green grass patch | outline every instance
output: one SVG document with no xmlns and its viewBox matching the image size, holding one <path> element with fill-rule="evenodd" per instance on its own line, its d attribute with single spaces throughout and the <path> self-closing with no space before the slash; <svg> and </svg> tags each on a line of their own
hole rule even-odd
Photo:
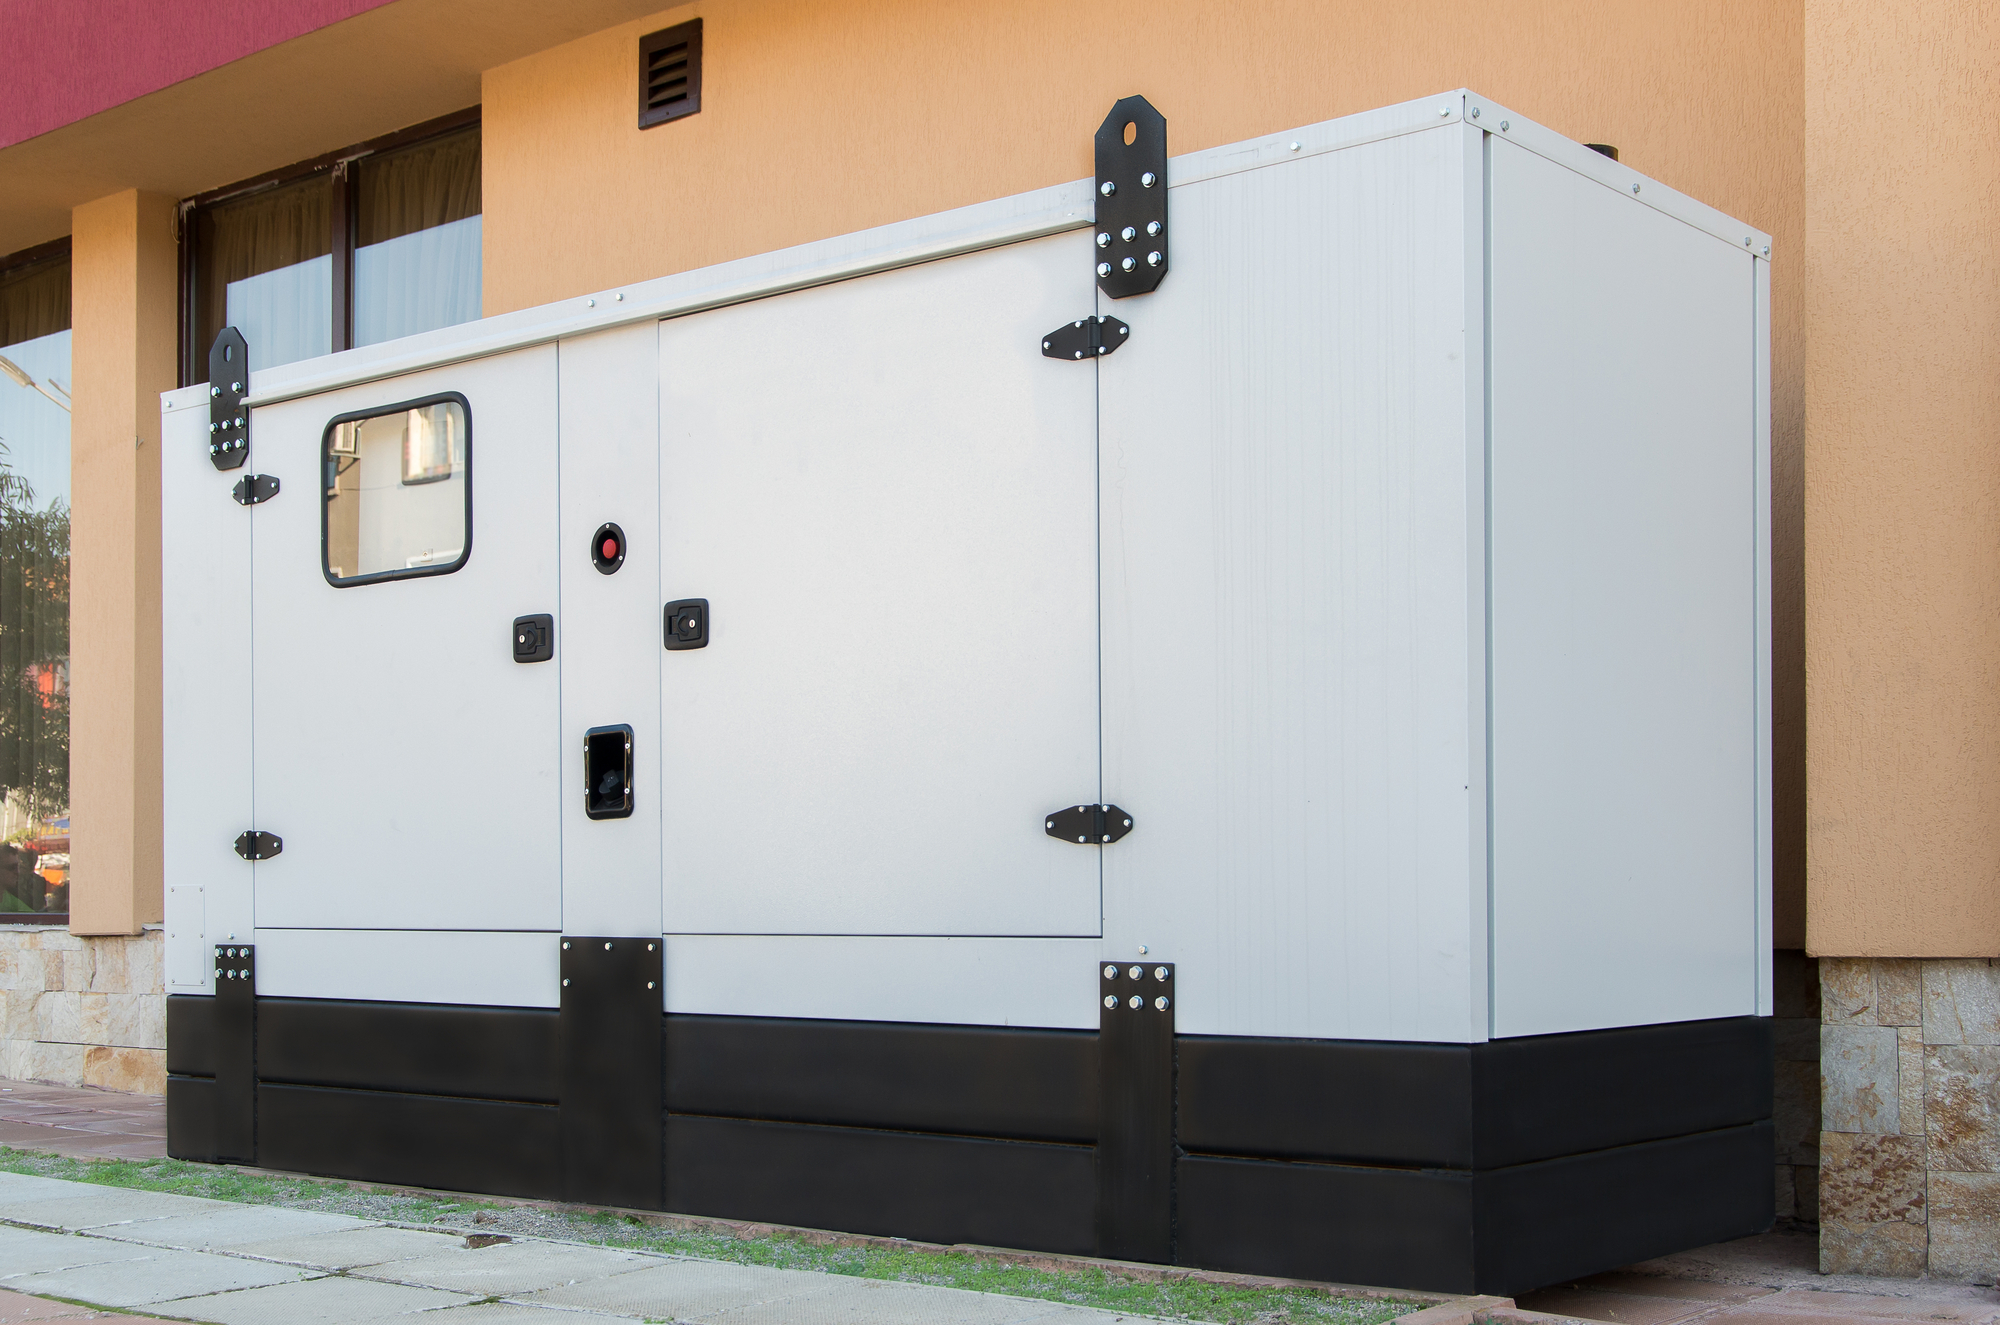
<svg viewBox="0 0 2000 1325">
<path fill-rule="evenodd" d="M 83 1160 L 0 1147 L 0 1171 L 251 1204 L 282 1206 L 464 1233 L 492 1233 L 549 1238 L 724 1262 L 918 1283 L 1068 1303 L 1138 1316 L 1234 1325 L 1378 1325 L 1427 1304 L 1417 1301 L 1345 1296 L 1308 1289 L 1246 1289 L 1192 1280 L 1153 1281 L 1092 1269 L 1056 1271 L 1017 1265 L 977 1254 L 896 1247 L 827 1245 L 786 1233 L 744 1238 L 725 1231 L 666 1227 L 628 1215 L 512 1205 L 488 1201 L 417 1195 L 360 1183 L 248 1173 L 235 1168 L 173 1160 Z"/>
</svg>

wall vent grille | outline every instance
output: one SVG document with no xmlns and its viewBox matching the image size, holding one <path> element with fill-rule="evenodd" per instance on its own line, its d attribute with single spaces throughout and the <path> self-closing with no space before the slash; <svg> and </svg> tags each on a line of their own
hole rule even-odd
<svg viewBox="0 0 2000 1325">
<path fill-rule="evenodd" d="M 644 36 L 639 43 L 639 127 L 643 129 L 699 112 L 701 89 L 702 22 L 698 19 Z"/>
</svg>

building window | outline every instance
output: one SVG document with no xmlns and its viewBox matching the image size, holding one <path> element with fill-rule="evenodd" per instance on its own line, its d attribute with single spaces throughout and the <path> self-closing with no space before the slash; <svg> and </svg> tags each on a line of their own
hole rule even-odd
<svg viewBox="0 0 2000 1325">
<path fill-rule="evenodd" d="M 480 128 L 475 109 L 184 201 L 182 383 L 206 380 L 206 352 L 223 326 L 235 326 L 247 337 L 252 368 L 263 368 L 468 321 L 481 317 L 481 181 Z"/>
<path fill-rule="evenodd" d="M 69 889 L 69 599 L 71 312 L 70 243 L 64 241 L 0 259 L 0 921 L 54 923 L 67 917 Z"/>
</svg>

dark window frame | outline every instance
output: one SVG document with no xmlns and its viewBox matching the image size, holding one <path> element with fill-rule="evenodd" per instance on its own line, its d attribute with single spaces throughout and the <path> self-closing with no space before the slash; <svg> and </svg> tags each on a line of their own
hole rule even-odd
<svg viewBox="0 0 2000 1325">
<path fill-rule="evenodd" d="M 465 394 L 448 390 L 408 400 L 350 411 L 335 416 L 326 423 L 318 451 L 321 477 L 317 485 L 321 519 L 322 574 L 326 581 L 335 589 L 452 574 L 467 565 L 473 545 L 473 411 Z M 459 556 L 453 563 L 338 577 L 333 576 L 330 559 L 328 494 L 325 473 L 335 454 L 331 448 L 335 430 L 341 423 L 363 421 L 441 403 L 457 403 L 465 418 L 464 491 L 464 540 Z"/>
<path fill-rule="evenodd" d="M 687 22 L 642 36 L 638 46 L 638 127 L 642 130 L 668 123 L 699 113 L 701 107 L 703 47 L 703 20 L 696 18 Z M 682 44 L 687 46 L 686 91 L 681 99 L 670 105 L 652 106 L 650 69 L 651 57 L 655 52 Z"/>
<path fill-rule="evenodd" d="M 178 359 L 181 386 L 207 381 L 207 346 L 198 344 L 197 276 L 194 254 L 195 216 L 203 208 L 324 174 L 330 178 L 332 190 L 330 252 L 332 256 L 331 353 L 353 348 L 353 269 L 358 224 L 356 191 L 352 183 L 353 165 L 366 158 L 412 146 L 481 124 L 481 107 L 475 106 L 183 199 L 178 206 Z"/>
</svg>

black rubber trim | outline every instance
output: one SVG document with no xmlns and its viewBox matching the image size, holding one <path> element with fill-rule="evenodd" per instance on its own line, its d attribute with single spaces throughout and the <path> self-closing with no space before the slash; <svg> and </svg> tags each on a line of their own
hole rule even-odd
<svg viewBox="0 0 2000 1325">
<path fill-rule="evenodd" d="M 258 1003 L 258 1073 L 265 1082 L 546 1103 L 558 1100 L 559 1014 L 553 1009 L 259 998 Z M 169 1021 L 169 1054 L 173 1054 L 174 1025 Z"/>
<path fill-rule="evenodd" d="M 672 1115 L 667 1118 L 667 1208 L 678 1212 L 747 1219 L 945 1243 L 973 1243 L 1081 1254 L 1094 1250 L 1094 1147 Z"/>
<path fill-rule="evenodd" d="M 560 955 L 561 1165 L 565 1200 L 651 1209 L 661 1209 L 663 1185 L 663 942 L 660 938 L 563 936 Z"/>
<path fill-rule="evenodd" d="M 1744 1017 L 1494 1041 L 1473 1048 L 1477 1168 L 1497 1168 L 1651 1140 L 1695 1134 L 1769 1118 L 1773 1116 L 1774 1028 L 1770 1018 Z"/>
<path fill-rule="evenodd" d="M 199 1162 L 213 1162 L 217 1159 L 215 1125 L 217 1103 L 215 1082 L 212 1076 L 175 1075 L 170 1072 L 166 1083 L 167 1152 L 171 1158 Z"/>
<path fill-rule="evenodd" d="M 259 1166 L 353 1179 L 532 1198 L 561 1199 L 562 1157 L 559 1111 L 551 1106 L 407 1094 L 267 1084 L 258 1090 Z"/>
<path fill-rule="evenodd" d="M 1234 1271 L 1443 1291 L 1510 1295 L 1668 1253 L 1761 1232 L 1773 1222 L 1774 1131 L 1768 1122 L 1478 1173 L 1188 1156 L 1177 1164 L 1178 1261 L 1182 1264 Z"/>
<path fill-rule="evenodd" d="M 1097 1130 L 1098 1044 L 1094 1033 L 915 1024 L 675 1015 L 666 1016 L 667 1108 L 676 1113 L 893 1129 L 1057 1142 L 1091 1143 Z"/>
<path fill-rule="evenodd" d="M 166 1069 L 169 1074 L 212 1077 L 216 1071 L 214 1005 L 213 997 L 200 995 L 169 995 L 166 1000 Z"/>
<path fill-rule="evenodd" d="M 1185 1150 L 1204 1153 L 1422 1167 L 1486 1170 L 1748 1123 L 1772 1116 L 1773 1031 L 1770 1019 L 1746 1017 L 1453 1045 L 1183 1036 L 1178 1043 L 1178 1140 Z"/>
</svg>

